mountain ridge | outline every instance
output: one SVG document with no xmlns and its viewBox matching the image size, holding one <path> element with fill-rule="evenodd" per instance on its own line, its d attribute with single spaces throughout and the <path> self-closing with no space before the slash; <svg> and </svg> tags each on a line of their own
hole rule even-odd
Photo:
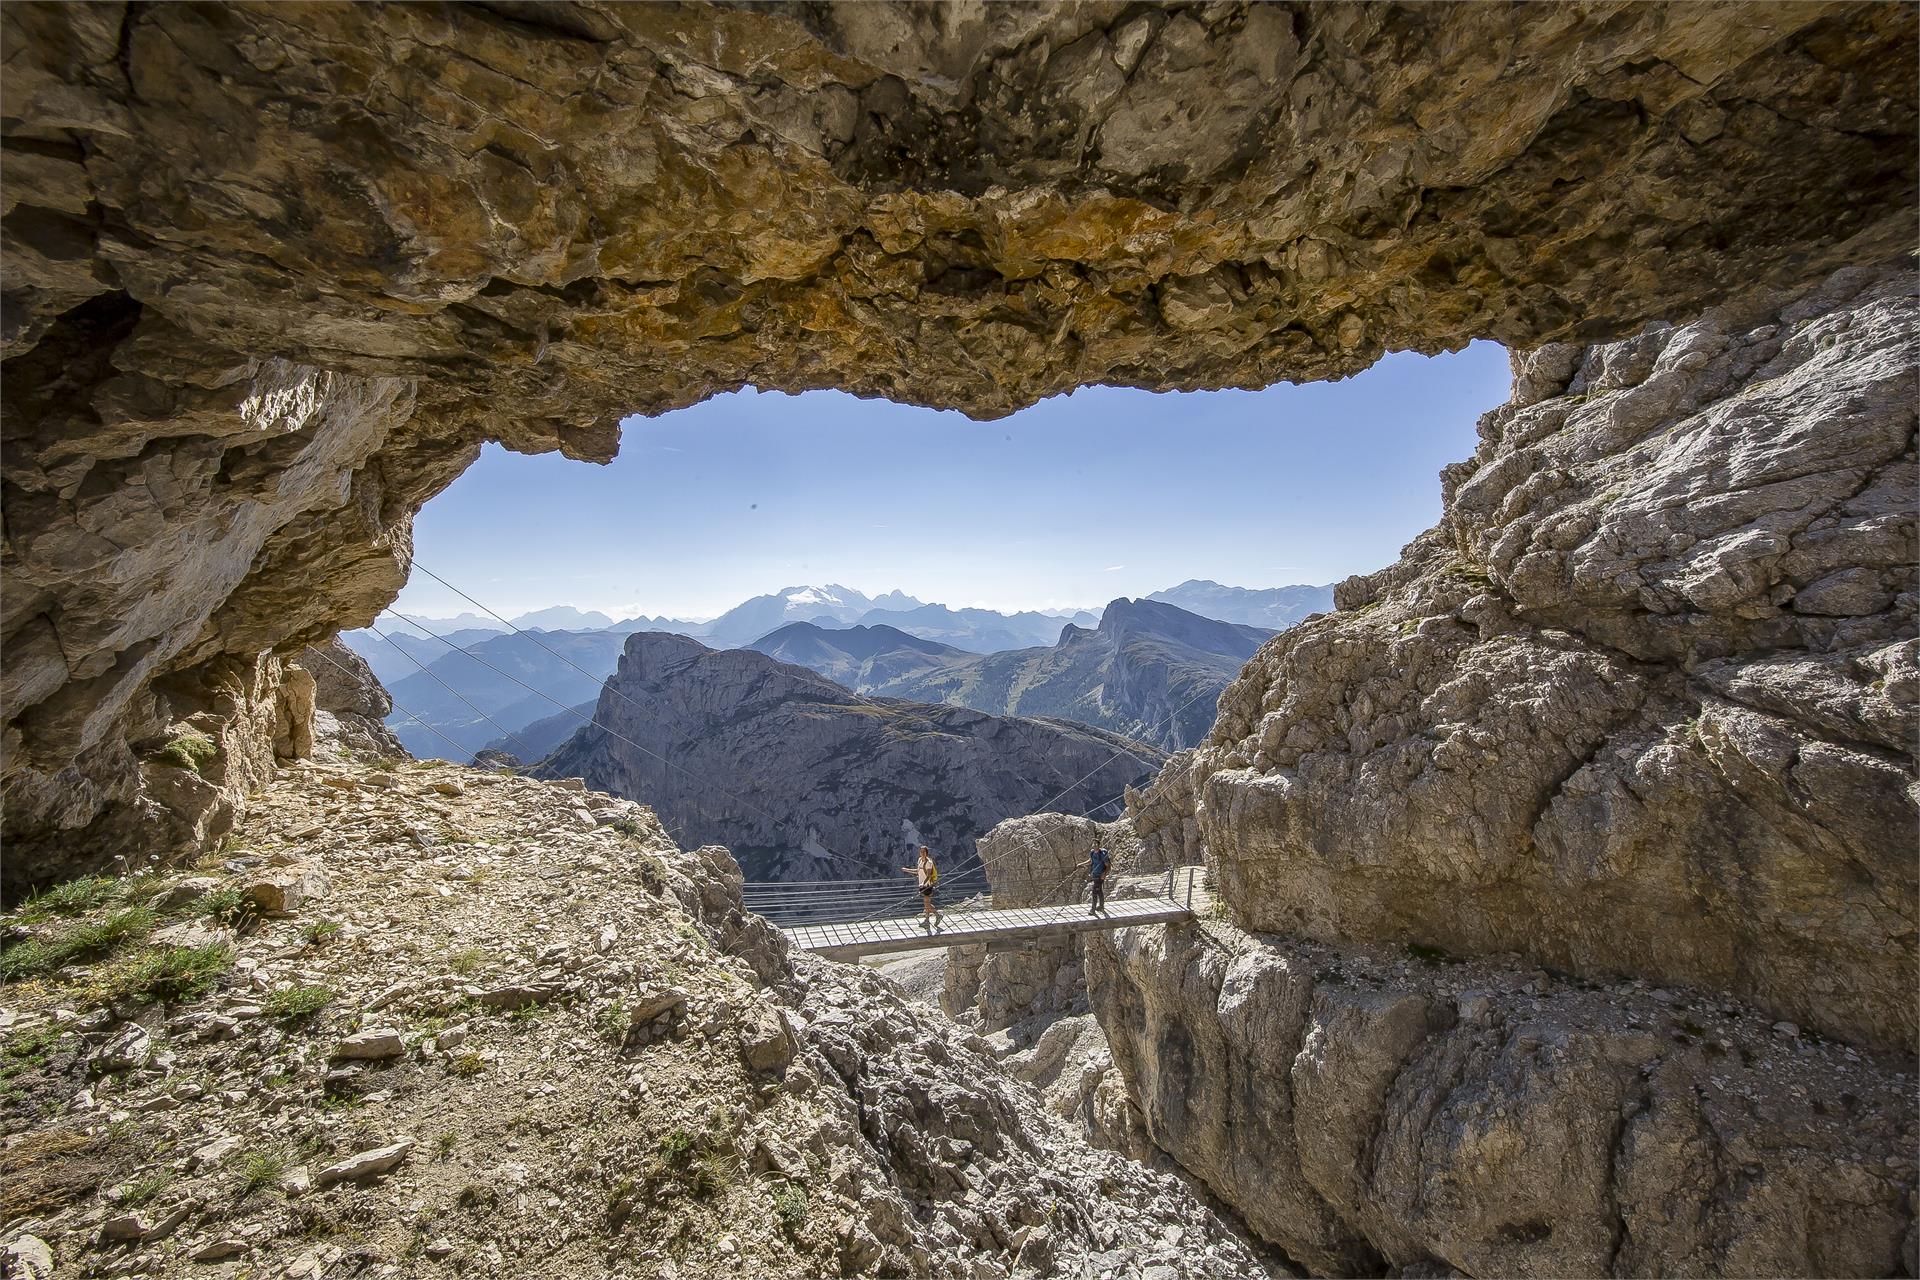
<svg viewBox="0 0 1920 1280">
<path fill-rule="evenodd" d="M 602 691 L 593 718 L 532 771 L 540 777 L 580 776 L 593 788 L 643 798 L 690 840 L 728 844 L 752 879 L 842 878 L 857 872 L 894 875 L 904 850 L 925 842 L 956 864 L 996 822 L 1050 804 L 1073 812 L 1112 801 L 1159 769 L 1164 753 L 1107 731 L 1059 719 L 997 716 L 962 707 L 923 704 L 856 693 L 816 672 L 749 649 L 719 650 L 671 633 L 639 632 L 627 637 L 618 669 Z"/>
<path fill-rule="evenodd" d="M 1064 693 L 1060 658 L 1022 677 L 997 675 L 1109 626 L 1106 612 L 1008 614 L 925 603 L 896 590 L 872 597 L 841 585 L 788 587 L 753 598 L 710 623 L 684 625 L 674 620 L 632 618 L 585 630 L 549 629 L 540 624 L 581 619 L 597 623 L 607 615 L 561 606 L 516 615 L 515 624 L 531 634 L 482 627 L 450 628 L 447 620 L 397 618 L 378 635 L 363 630 L 341 636 L 396 698 L 389 724 L 412 752 L 444 755 L 448 737 L 466 750 L 500 749 L 530 762 L 549 752 L 572 730 L 567 723 L 541 724 L 599 695 L 597 683 L 613 673 L 624 634 L 654 630 L 689 636 L 711 646 L 750 648 L 809 668 L 865 693 L 965 706 L 994 713 L 1057 715 L 1136 736 L 1145 734 L 1164 748 L 1188 745 L 1205 727 L 1192 707 L 1181 709 L 1196 691 L 1203 668 L 1230 679 L 1217 654 L 1241 661 L 1247 645 L 1221 624 L 1190 613 L 1156 615 L 1167 640 L 1184 649 L 1154 654 L 1137 635 L 1150 599 L 1130 602 L 1133 631 L 1101 641 L 1140 660 L 1110 672 L 1091 672 L 1100 660 L 1080 654 L 1082 688 Z M 964 666 L 967 658 L 984 659 L 986 693 L 970 693 L 977 681 L 947 679 L 941 672 Z M 1139 673 L 1156 667 L 1166 671 L 1179 696 L 1164 700 Z M 484 662 L 511 670 L 530 690 L 485 669 Z M 441 679 L 481 707 L 484 718 L 439 684 Z M 703 632 L 724 622 L 723 631 L 743 638 L 725 643 Z M 1159 720 L 1176 717 L 1170 733 L 1155 730 Z M 1038 683 L 1039 700 L 1025 699 L 1025 687 Z M 565 662 L 544 650 L 564 651 Z M 880 603 L 912 607 L 867 608 Z"/>
<path fill-rule="evenodd" d="M 1065 624 L 1054 644 L 980 654 L 875 651 L 877 628 L 852 640 L 852 649 L 839 647 L 839 632 L 793 624 L 758 640 L 747 648 L 806 666 L 870 696 L 963 706 L 991 714 L 1057 717 L 1099 727 L 1171 751 L 1198 744 L 1211 726 L 1216 699 L 1272 632 L 1199 616 L 1162 602 L 1122 598 L 1109 603 L 1094 628 Z"/>
<path fill-rule="evenodd" d="M 1174 605 L 1201 616 L 1281 631 L 1316 613 L 1330 612 L 1333 608 L 1333 584 L 1315 585 L 1295 584 L 1263 589 L 1227 586 L 1207 579 L 1190 579 L 1173 587 L 1149 594 L 1143 599 Z"/>
</svg>

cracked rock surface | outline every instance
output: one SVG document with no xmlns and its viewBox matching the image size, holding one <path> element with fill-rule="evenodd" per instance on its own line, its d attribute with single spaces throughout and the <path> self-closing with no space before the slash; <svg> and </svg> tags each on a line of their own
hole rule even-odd
<svg viewBox="0 0 1920 1280">
<path fill-rule="evenodd" d="M 1545 348 L 1516 361 L 1515 398 L 1481 420 L 1479 452 L 1444 472 L 1445 514 L 1392 568 L 1337 588 L 1338 610 L 1270 641 L 1223 696 L 1213 737 L 1134 802 L 1158 841 L 1201 840 L 1237 924 L 1333 941 L 1418 943 L 1465 955 L 1512 952 L 1586 976 L 1621 973 L 1727 991 L 1793 1021 L 1859 1042 L 1912 1046 L 1916 1033 L 1916 741 L 1920 741 L 1920 642 L 1916 642 L 1916 362 L 1913 276 L 1904 268 L 1843 271 L 1805 295 L 1718 310 L 1611 345 Z"/>
<path fill-rule="evenodd" d="M 1465 962 L 1425 949 L 1335 946 L 1204 922 L 1087 935 L 1084 960 L 1099 1021 L 1144 1133 L 1263 1237 L 1318 1275 L 1608 1276 L 1914 1275 L 1917 1123 L 1913 1058 L 1825 1041 L 1722 994 L 1632 980 L 1605 984 L 1528 972 L 1515 956 Z"/>
<path fill-rule="evenodd" d="M 501 3 L 463 6 L 77 5 L 5 5 L 0 250 L 6 257 L 5 712 L 0 751 L 13 888 L 145 849 L 180 789 L 145 768 L 206 691 L 270 650 L 283 657 L 376 615 L 406 578 L 412 515 L 491 442 L 593 460 L 612 456 L 620 414 L 661 412 L 746 383 L 789 391 L 828 386 L 993 416 L 1077 385 L 1240 387 L 1353 373 L 1389 350 L 1611 338 L 1760 287 L 1795 285 L 1907 243 L 1915 168 L 1915 17 L 1911 6 L 1813 3 L 1749 7 L 1185 4 L 689 6 Z M 1822 587 L 1831 608 L 1856 608 L 1869 587 L 1842 577 Z M 218 832 L 189 819 L 169 838 L 193 847 Z"/>
</svg>

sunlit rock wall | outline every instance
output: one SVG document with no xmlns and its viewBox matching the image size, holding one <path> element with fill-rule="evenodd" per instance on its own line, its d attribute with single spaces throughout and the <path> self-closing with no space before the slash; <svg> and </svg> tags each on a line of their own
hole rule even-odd
<svg viewBox="0 0 1920 1280">
<path fill-rule="evenodd" d="M 1446 515 L 1390 569 L 1338 588 L 1339 611 L 1272 640 L 1223 697 L 1216 730 L 1188 770 L 1197 824 L 1236 922 L 1328 940 L 1412 942 L 1466 954 L 1514 952 L 1574 973 L 1630 973 L 1733 992 L 1797 1021 L 1857 1040 L 1910 1045 L 1916 1031 L 1916 730 L 1916 331 L 1911 268 L 1844 271 L 1803 298 L 1723 309 L 1613 345 L 1545 348 L 1518 362 L 1514 401 L 1483 418 L 1477 455 L 1445 473 Z"/>
</svg>

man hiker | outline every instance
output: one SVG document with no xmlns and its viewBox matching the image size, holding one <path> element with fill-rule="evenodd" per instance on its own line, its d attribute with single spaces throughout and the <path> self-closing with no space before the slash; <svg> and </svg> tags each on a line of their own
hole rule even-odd
<svg viewBox="0 0 1920 1280">
<path fill-rule="evenodd" d="M 928 847 L 921 845 L 916 865 L 901 867 L 900 871 L 916 873 L 918 887 L 922 898 L 924 926 L 928 932 L 939 931 L 941 923 L 940 914 L 936 905 L 935 896 L 939 872 Z"/>
<path fill-rule="evenodd" d="M 1089 853 L 1089 872 L 1091 884 L 1091 903 L 1089 915 L 1097 915 L 1105 909 L 1105 881 L 1110 865 L 1110 857 L 1104 847 L 1097 846 Z"/>
</svg>

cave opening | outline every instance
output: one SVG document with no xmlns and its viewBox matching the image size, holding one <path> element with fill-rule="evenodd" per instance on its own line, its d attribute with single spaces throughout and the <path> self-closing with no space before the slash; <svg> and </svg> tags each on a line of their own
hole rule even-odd
<svg viewBox="0 0 1920 1280">
<path fill-rule="evenodd" d="M 1505 350 L 1483 341 L 1448 355 L 1395 354 L 1347 381 L 1186 393 L 1097 386 L 1053 397 L 996 421 L 823 390 L 791 395 L 748 388 L 656 417 L 625 419 L 619 456 L 603 467 L 491 447 L 415 518 L 411 579 L 374 625 L 343 636 L 393 694 L 387 725 L 414 755 L 534 766 L 623 709 L 598 703 L 634 632 L 673 633 L 714 651 L 748 650 L 806 668 L 857 693 L 1000 715 L 1053 717 L 1141 740 L 1156 753 L 1194 747 L 1211 725 L 1216 697 L 1259 641 L 1330 605 L 1335 581 L 1383 568 L 1440 515 L 1440 470 L 1473 452 L 1475 420 L 1506 398 L 1512 376 Z M 596 781 L 656 806 L 676 834 L 730 845 L 754 873 L 788 875 L 890 860 L 890 834 L 909 848 L 935 830 L 964 835 L 942 810 L 967 803 L 949 781 L 880 780 L 899 831 L 799 828 L 744 831 L 737 819 L 759 804 L 689 794 L 662 755 L 643 768 L 637 757 Z M 714 758 L 706 777 L 722 793 L 763 789 L 773 759 Z M 1118 816 L 1119 786 L 1103 776 L 1110 797 L 1068 792 L 1078 807 Z M 725 735 L 729 715 L 717 710 L 685 731 Z"/>
</svg>

